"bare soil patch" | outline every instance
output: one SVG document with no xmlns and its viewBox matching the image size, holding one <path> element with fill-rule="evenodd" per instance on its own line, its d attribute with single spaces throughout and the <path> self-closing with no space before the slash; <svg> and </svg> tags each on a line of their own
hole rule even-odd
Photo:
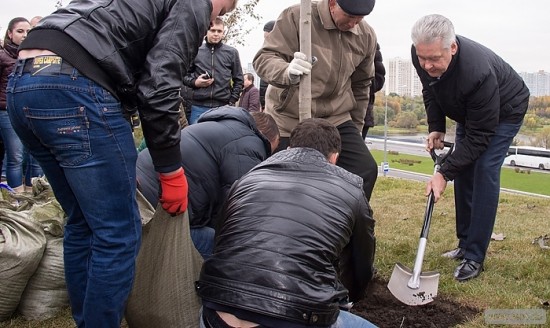
<svg viewBox="0 0 550 328">
<path fill-rule="evenodd" d="M 452 327 L 459 324 L 467 322 L 480 313 L 480 309 L 470 307 L 456 302 L 450 299 L 440 296 L 431 303 L 421 306 L 408 306 L 398 301 L 387 288 L 387 281 L 376 278 L 370 283 L 368 294 L 365 300 L 356 303 L 352 309 L 353 313 L 365 318 L 374 324 L 381 328 L 406 328 L 410 327 L 415 328 L 443 328 Z"/>
</svg>

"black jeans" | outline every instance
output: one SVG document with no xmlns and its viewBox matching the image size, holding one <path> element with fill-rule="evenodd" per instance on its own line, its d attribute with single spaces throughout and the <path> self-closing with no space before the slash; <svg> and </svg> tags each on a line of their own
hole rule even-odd
<svg viewBox="0 0 550 328">
<path fill-rule="evenodd" d="M 365 195 L 369 201 L 371 197 L 378 174 L 378 167 L 363 138 L 355 125 L 352 121 L 348 121 L 336 127 L 340 134 L 342 146 L 342 150 L 336 165 L 363 178 L 363 188 Z M 289 137 L 280 138 L 279 145 L 275 152 L 285 149 L 289 146 Z"/>
</svg>

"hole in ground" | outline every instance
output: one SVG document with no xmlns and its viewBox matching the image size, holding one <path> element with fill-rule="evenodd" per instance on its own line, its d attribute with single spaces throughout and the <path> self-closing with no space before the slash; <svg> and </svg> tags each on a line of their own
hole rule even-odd
<svg viewBox="0 0 550 328">
<path fill-rule="evenodd" d="M 410 327 L 415 328 L 425 327 L 442 328 L 451 327 L 468 321 L 479 314 L 481 310 L 463 305 L 445 297 L 439 296 L 431 303 L 421 306 L 408 306 L 398 301 L 387 288 L 387 281 L 376 278 L 371 281 L 367 295 L 365 299 L 355 304 L 352 309 L 353 313 L 365 318 L 374 324 L 381 328 L 395 328 L 397 327 L 406 328 Z"/>
</svg>

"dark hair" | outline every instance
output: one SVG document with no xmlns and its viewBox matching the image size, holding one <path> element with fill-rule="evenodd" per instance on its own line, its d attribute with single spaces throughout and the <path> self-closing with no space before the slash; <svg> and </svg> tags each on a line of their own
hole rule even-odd
<svg viewBox="0 0 550 328">
<path fill-rule="evenodd" d="M 276 141 L 280 136 L 278 127 L 275 121 L 271 115 L 264 112 L 252 112 L 251 115 L 256 123 L 257 129 L 271 142 Z"/>
<path fill-rule="evenodd" d="M 247 80 L 251 81 L 253 84 L 254 80 L 254 75 L 251 73 L 245 73 L 244 76 L 245 76 Z"/>
<path fill-rule="evenodd" d="M 28 20 L 26 18 L 20 17 L 15 17 L 17 18 L 13 18 L 9 23 L 4 37 L 4 41 L 8 40 L 12 41 L 11 40 L 9 37 L 8 32 L 13 32 L 13 28 L 14 29 L 16 24 L 22 22 L 26 22 L 30 24 Z"/>
<path fill-rule="evenodd" d="M 319 118 L 311 118 L 301 121 L 292 131 L 290 137 L 290 148 L 301 147 L 311 148 L 319 151 L 328 159 L 331 154 L 336 153 L 340 153 L 341 149 L 341 139 L 337 128 L 326 120 Z"/>
</svg>

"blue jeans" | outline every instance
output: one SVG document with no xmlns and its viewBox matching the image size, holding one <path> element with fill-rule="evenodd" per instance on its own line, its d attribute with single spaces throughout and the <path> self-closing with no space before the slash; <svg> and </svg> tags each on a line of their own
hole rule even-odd
<svg viewBox="0 0 550 328">
<path fill-rule="evenodd" d="M 130 126 L 121 113 L 121 105 L 111 94 L 94 82 L 74 70 L 73 75 L 48 75 L 23 73 L 19 61 L 8 82 L 7 99 L 10 117 L 14 128 L 23 143 L 40 164 L 58 200 L 68 217 L 64 235 L 64 254 L 65 276 L 73 316 L 78 327 L 119 327 L 124 314 L 125 305 L 133 283 L 136 259 L 141 239 L 141 222 L 136 199 L 136 164 L 137 154 Z"/>
<path fill-rule="evenodd" d="M 456 230 L 459 241 L 458 246 L 465 249 L 465 258 L 481 263 L 484 261 L 496 218 L 500 189 L 500 175 L 503 162 L 509 148 L 520 128 L 522 123 L 515 124 L 501 123 L 498 127 L 496 133 L 492 136 L 487 150 L 471 165 L 457 175 L 454 181 L 456 216 Z M 456 131 L 456 148 L 460 147 L 465 137 L 465 127 L 458 123 Z"/>
<path fill-rule="evenodd" d="M 191 113 L 189 123 L 190 125 L 193 124 L 197 123 L 198 120 L 201 115 L 212 108 L 203 106 L 192 105 L 191 108 Z"/>
<path fill-rule="evenodd" d="M 8 185 L 13 188 L 16 188 L 23 185 L 23 177 L 26 186 L 32 186 L 32 177 L 37 177 L 42 175 L 42 170 L 36 161 L 29 155 L 15 131 L 9 118 L 8 111 L 4 110 L 0 110 L 0 131 L 4 143 L 5 153 L 6 170 L 5 172 Z M 23 164 L 25 161 L 25 169 L 24 171 Z M 25 176 L 22 175 L 25 171 Z"/>
<path fill-rule="evenodd" d="M 339 315 L 336 322 L 328 328 L 375 328 L 378 327 L 365 319 L 349 312 L 345 311 L 340 311 Z M 203 318 L 202 313 L 202 306 L 199 313 L 200 317 L 200 328 L 206 328 Z"/>
<path fill-rule="evenodd" d="M 207 226 L 199 228 L 191 228 L 190 230 L 191 238 L 195 247 L 200 253 L 204 260 L 206 260 L 212 255 L 214 244 L 215 230 L 212 228 Z"/>
</svg>

